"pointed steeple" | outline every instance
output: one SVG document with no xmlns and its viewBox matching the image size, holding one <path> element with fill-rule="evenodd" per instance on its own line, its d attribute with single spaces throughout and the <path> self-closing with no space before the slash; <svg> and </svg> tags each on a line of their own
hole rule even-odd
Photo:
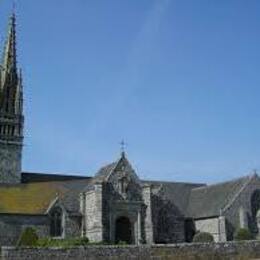
<svg viewBox="0 0 260 260">
<path fill-rule="evenodd" d="M 14 11 L 10 18 L 6 43 L 5 46 L 1 68 L 1 72 L 0 97 L 0 141 L 3 140 L 14 140 L 22 143 L 23 133 L 23 124 L 24 120 L 23 113 L 23 94 L 22 75 L 21 70 L 18 75 L 16 55 L 16 19 Z"/>
<path fill-rule="evenodd" d="M 3 54 L 2 63 L 0 60 L 0 159 L 0 183 L 19 183 L 21 179 L 22 152 L 23 142 L 23 129 L 24 125 L 23 106 L 23 91 L 21 71 L 19 76 L 18 73 L 16 55 L 16 19 L 14 11 L 10 18 L 7 37 Z"/>
<path fill-rule="evenodd" d="M 14 12 L 13 12 L 10 18 L 8 32 L 5 48 L 3 56 L 3 61 L 2 65 L 3 69 L 3 74 L 6 75 L 6 74 L 10 74 L 17 77 L 17 72 L 16 53 L 16 17 Z"/>
<path fill-rule="evenodd" d="M 21 80 L 18 75 L 17 68 L 16 45 L 16 17 L 14 11 L 10 18 L 7 37 L 4 50 L 2 63 L 1 68 L 0 101 L 0 108 L 1 112 L 11 114 L 22 114 L 19 112 L 16 111 L 22 111 L 21 103 L 20 100 L 22 100 L 22 91 Z"/>
</svg>

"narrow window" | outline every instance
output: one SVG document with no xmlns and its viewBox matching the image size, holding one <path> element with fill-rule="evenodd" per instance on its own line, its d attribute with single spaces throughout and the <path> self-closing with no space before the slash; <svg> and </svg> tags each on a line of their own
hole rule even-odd
<svg viewBox="0 0 260 260">
<path fill-rule="evenodd" d="M 53 237 L 61 237 L 62 235 L 62 209 L 58 207 L 53 209 L 50 215 L 51 220 L 50 227 L 50 236 Z"/>
<path fill-rule="evenodd" d="M 15 134 L 15 126 L 12 126 L 11 130 L 12 128 L 12 132 L 11 135 L 14 136 Z"/>
</svg>

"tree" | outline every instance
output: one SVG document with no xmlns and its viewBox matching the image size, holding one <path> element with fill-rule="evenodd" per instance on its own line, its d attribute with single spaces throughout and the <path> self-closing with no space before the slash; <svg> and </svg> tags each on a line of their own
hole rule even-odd
<svg viewBox="0 0 260 260">
<path fill-rule="evenodd" d="M 241 228 L 237 230 L 234 236 L 234 239 L 239 241 L 240 240 L 252 240 L 253 238 L 253 236 L 249 230 L 244 228 Z"/>
<path fill-rule="evenodd" d="M 21 247 L 22 246 L 37 246 L 38 236 L 35 229 L 31 227 L 26 227 L 22 232 L 18 240 L 17 245 L 17 246 Z"/>
</svg>

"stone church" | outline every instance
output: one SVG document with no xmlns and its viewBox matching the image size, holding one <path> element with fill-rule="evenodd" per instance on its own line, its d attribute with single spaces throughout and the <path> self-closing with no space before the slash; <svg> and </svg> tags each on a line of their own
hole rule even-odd
<svg viewBox="0 0 260 260">
<path fill-rule="evenodd" d="M 112 243 L 124 241 L 130 244 L 151 243 L 167 243 L 190 242 L 195 232 L 210 232 L 216 241 L 232 240 L 234 232 L 241 227 L 248 228 L 256 237 L 259 231 L 260 203 L 260 181 L 258 175 L 254 174 L 229 181 L 212 185 L 193 183 L 170 182 L 143 180 L 139 178 L 124 152 L 115 161 L 103 167 L 92 177 L 81 176 L 33 173 L 23 172 L 21 167 L 22 157 L 24 123 L 23 108 L 23 92 L 22 73 L 17 69 L 16 52 L 15 14 L 11 17 L 0 70 L 0 245 L 13 245 L 23 229 L 29 226 L 33 226 L 41 237 L 46 236 L 56 238 L 87 237 L 92 241 L 97 242 L 104 241 Z"/>
</svg>

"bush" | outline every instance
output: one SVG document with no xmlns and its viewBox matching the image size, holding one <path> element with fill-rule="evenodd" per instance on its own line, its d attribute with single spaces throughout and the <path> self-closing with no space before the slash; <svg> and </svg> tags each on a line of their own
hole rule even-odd
<svg viewBox="0 0 260 260">
<path fill-rule="evenodd" d="M 123 245 L 121 246 L 127 245 L 129 244 L 125 241 L 121 241 L 121 240 L 117 242 L 117 245 Z"/>
<path fill-rule="evenodd" d="M 22 232 L 19 239 L 18 238 L 17 246 L 21 247 L 22 246 L 34 246 L 36 245 L 38 240 L 38 236 L 35 229 L 31 227 L 26 227 Z"/>
<path fill-rule="evenodd" d="M 61 247 L 65 248 L 77 246 L 84 246 L 90 243 L 88 238 L 83 238 L 65 239 L 57 239 L 47 238 L 43 238 L 38 240 L 36 246 L 43 247 Z"/>
<path fill-rule="evenodd" d="M 196 234 L 195 234 L 193 238 L 193 242 L 196 243 L 205 243 L 214 242 L 214 238 L 213 237 L 210 233 L 204 232 L 200 232 Z"/>
<path fill-rule="evenodd" d="M 253 238 L 253 236 L 249 230 L 244 228 L 239 228 L 241 229 L 238 229 L 234 236 L 234 239 L 238 241 L 241 240 L 252 240 Z"/>
</svg>

